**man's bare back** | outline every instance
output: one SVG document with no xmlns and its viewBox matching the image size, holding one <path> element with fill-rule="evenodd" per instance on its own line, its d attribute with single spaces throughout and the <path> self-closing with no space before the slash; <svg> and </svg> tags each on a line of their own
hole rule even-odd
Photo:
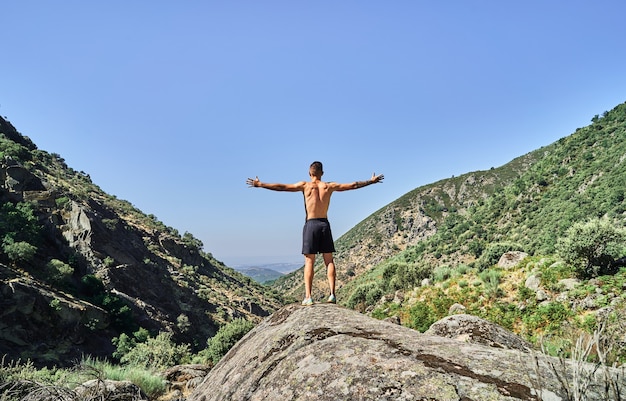
<svg viewBox="0 0 626 401">
<path fill-rule="evenodd" d="M 305 202 L 307 220 L 315 218 L 327 218 L 328 211 L 332 192 L 328 183 L 316 179 L 313 181 L 305 183 L 303 191 Z"/>
</svg>

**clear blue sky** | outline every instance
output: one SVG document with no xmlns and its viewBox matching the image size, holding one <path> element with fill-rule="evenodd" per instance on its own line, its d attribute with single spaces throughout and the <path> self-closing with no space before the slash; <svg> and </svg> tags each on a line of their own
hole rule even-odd
<svg viewBox="0 0 626 401">
<path fill-rule="evenodd" d="M 262 181 L 291 183 L 308 179 L 308 166 L 314 159 L 324 162 L 326 181 L 348 182 L 369 178 L 373 172 L 385 174 L 385 183 L 334 195 L 329 215 L 336 239 L 375 211 L 414 188 L 463 173 L 497 167 L 518 156 L 551 143 L 590 123 L 592 117 L 626 101 L 626 1 L 609 1 L 355 1 L 20 1 L 4 1 L 1 8 L 0 112 L 43 150 L 60 154 L 73 169 L 86 172 L 105 192 L 126 200 L 177 230 L 190 232 L 204 243 L 204 249 L 231 266 L 244 263 L 300 261 L 301 231 L 304 218 L 302 195 L 247 188 L 245 178 L 258 175 Z"/>
</svg>

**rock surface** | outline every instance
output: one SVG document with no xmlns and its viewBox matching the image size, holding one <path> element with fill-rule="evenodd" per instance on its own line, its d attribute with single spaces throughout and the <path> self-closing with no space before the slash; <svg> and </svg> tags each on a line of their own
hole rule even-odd
<svg viewBox="0 0 626 401">
<path fill-rule="evenodd" d="M 94 379 L 79 385 L 75 390 L 76 394 L 82 399 L 89 400 L 104 400 L 127 401 L 148 401 L 148 397 L 144 394 L 138 386 L 129 381 L 102 380 Z"/>
<path fill-rule="evenodd" d="M 445 318 L 433 324 L 424 334 L 427 335 L 435 335 L 452 339 L 499 348 L 512 349 L 528 352 L 533 350 L 533 346 L 516 335 L 497 325 L 475 316 L 466 314 L 457 314 Z"/>
<path fill-rule="evenodd" d="M 503 254 L 499 260 L 496 266 L 506 269 L 510 269 L 518 265 L 522 260 L 528 256 L 528 254 L 524 252 L 518 251 L 510 251 Z"/>
<path fill-rule="evenodd" d="M 469 343 L 432 335 L 426 335 L 404 327 L 370 318 L 357 312 L 334 305 L 318 304 L 311 307 L 287 306 L 267 318 L 240 340 L 213 369 L 189 397 L 188 401 L 233 400 L 428 400 L 433 401 L 442 400 L 567 400 L 573 393 L 572 364 L 542 355 Z M 585 396 L 590 400 L 625 399 L 624 371 L 598 370 L 595 376 L 590 372 L 591 381 Z M 606 377 L 621 385 L 617 395 L 605 391 Z"/>
</svg>

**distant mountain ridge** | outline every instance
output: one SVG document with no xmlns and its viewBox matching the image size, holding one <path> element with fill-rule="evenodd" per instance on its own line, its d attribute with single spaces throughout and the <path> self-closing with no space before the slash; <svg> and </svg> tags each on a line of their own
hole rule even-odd
<svg viewBox="0 0 626 401">
<path fill-rule="evenodd" d="M 302 263 L 270 263 L 266 264 L 246 264 L 234 265 L 233 268 L 237 271 L 251 278 L 257 282 L 264 284 L 275 280 L 297 269 L 302 266 Z"/>
</svg>

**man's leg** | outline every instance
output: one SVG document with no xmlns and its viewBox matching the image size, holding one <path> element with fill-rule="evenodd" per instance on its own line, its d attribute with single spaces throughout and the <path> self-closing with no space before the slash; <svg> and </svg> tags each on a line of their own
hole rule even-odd
<svg viewBox="0 0 626 401">
<path fill-rule="evenodd" d="M 314 272 L 315 254 L 305 254 L 304 278 L 305 290 L 305 299 L 311 298 L 312 287 Z"/>
<path fill-rule="evenodd" d="M 332 253 L 324 253 L 323 256 L 324 260 L 327 270 L 327 276 L 331 295 L 335 295 L 335 289 L 336 275 L 335 266 Z"/>
</svg>

